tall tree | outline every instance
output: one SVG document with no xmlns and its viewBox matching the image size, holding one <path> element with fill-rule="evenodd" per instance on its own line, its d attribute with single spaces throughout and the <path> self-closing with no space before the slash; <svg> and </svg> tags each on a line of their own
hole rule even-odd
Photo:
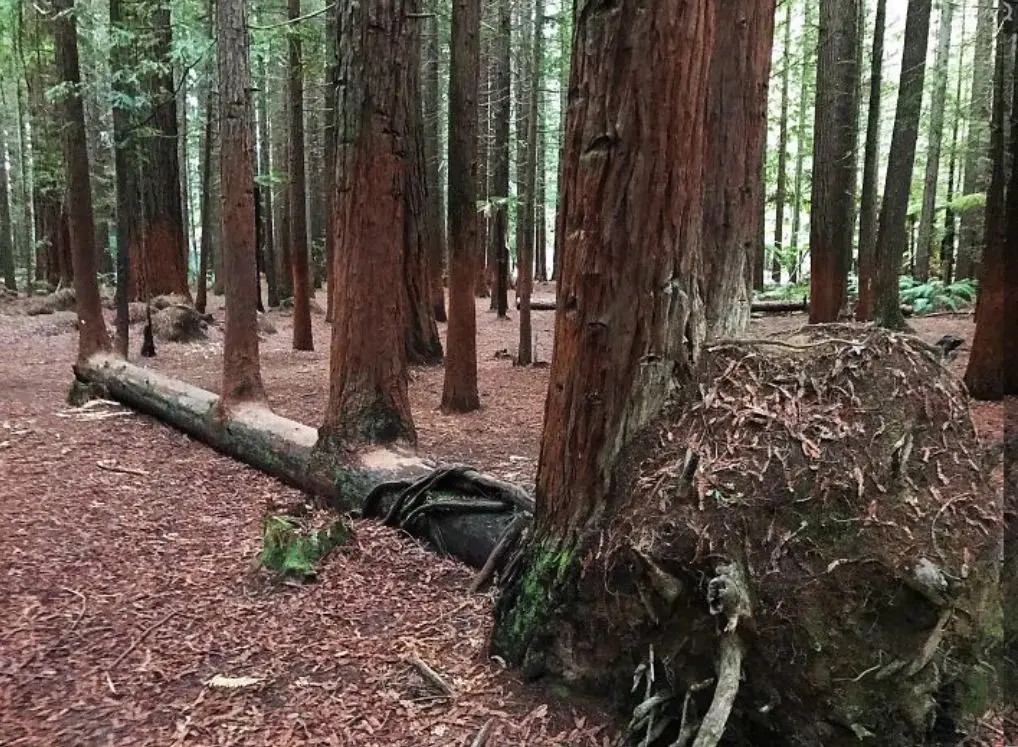
<svg viewBox="0 0 1018 747">
<path fill-rule="evenodd" d="M 429 272 L 433 310 L 436 321 L 447 322 L 443 277 L 446 262 L 445 205 L 443 186 L 440 175 L 441 153 L 441 127 L 442 121 L 440 87 L 440 51 L 439 28 L 437 14 L 433 14 L 428 21 L 428 32 L 424 36 L 423 74 L 424 82 L 425 150 L 427 160 L 427 218 L 429 225 L 427 233 L 430 242 L 429 255 Z"/>
<path fill-rule="evenodd" d="M 337 150 L 337 195 L 332 224 L 335 235 L 336 289 L 330 365 L 330 391 L 328 407 L 320 435 L 331 450 L 350 443 L 404 441 L 412 444 L 416 438 L 407 389 L 408 379 L 403 325 L 408 312 L 403 292 L 408 222 L 424 219 L 407 208 L 406 188 L 415 176 L 407 143 L 421 136 L 411 131 L 419 104 L 415 24 L 416 0 L 367 0 L 346 5 L 339 23 L 340 78 L 345 82 L 339 97 L 339 146 Z"/>
<path fill-rule="evenodd" d="M 620 4 L 611 13 L 577 12 L 555 252 L 562 260 L 553 352 L 537 480 L 535 526 L 519 568 L 497 602 L 492 649 L 512 662 L 555 666 L 555 658 L 544 656 L 559 643 L 555 616 L 568 602 L 578 570 L 559 561 L 573 562 L 582 554 L 577 546 L 611 511 L 613 478 L 621 451 L 660 409 L 676 376 L 688 374 L 699 352 L 705 324 L 699 288 L 702 281 L 699 242 L 704 143 L 704 124 L 713 23 L 712 4 L 682 0 L 648 0 Z M 589 650 L 587 641 L 573 640 L 577 654 Z"/>
<path fill-rule="evenodd" d="M 508 206 L 510 171 L 511 63 L 511 10 L 509 0 L 497 0 L 495 40 L 493 46 L 494 61 L 492 82 L 493 108 L 493 135 L 489 199 L 495 201 L 489 239 L 491 246 L 489 253 L 495 260 L 494 281 L 492 291 L 492 302 L 499 318 L 506 318 L 508 310 Z"/>
<path fill-rule="evenodd" d="M 335 288 L 335 264 L 333 260 L 334 254 L 335 236 L 330 226 L 334 209 L 338 111 L 337 105 L 339 77 L 338 32 L 338 3 L 327 8 L 326 41 L 326 83 L 324 100 L 325 110 L 324 143 L 324 205 L 326 226 L 324 233 L 325 260 L 327 277 L 327 298 L 326 321 L 333 321 Z"/>
<path fill-rule="evenodd" d="M 178 123 L 172 61 L 173 36 L 169 2 L 161 0 L 153 6 L 134 6 L 144 8 L 134 19 L 138 32 L 151 35 L 156 64 L 150 67 L 152 71 L 148 81 L 149 112 L 146 119 L 147 126 L 154 131 L 144 144 L 144 161 L 139 172 L 142 212 L 140 245 L 132 253 L 131 281 L 135 289 L 132 297 L 145 299 L 158 294 L 175 293 L 190 298 L 187 273 L 186 247 L 180 189 L 180 167 L 178 155 Z"/>
<path fill-rule="evenodd" d="M 477 96 L 479 73 L 480 0 L 453 0 L 449 86 L 449 170 L 448 193 L 449 259 L 449 318 L 442 409 L 447 412 L 466 412 L 478 409 L 480 405 L 477 386 L 476 332 L 476 310 L 473 293 L 478 253 L 476 200 L 478 173 L 477 142 Z"/>
<path fill-rule="evenodd" d="M 257 282 L 253 159 L 252 154 L 252 79 L 250 67 L 246 0 L 216 0 L 217 53 L 219 84 L 219 117 L 221 140 L 220 165 L 222 257 L 226 306 L 221 407 L 225 409 L 237 403 L 265 400 L 260 370 L 256 294 Z"/>
<path fill-rule="evenodd" d="M 793 4 L 790 0 L 784 0 L 785 6 L 782 42 L 780 107 L 777 172 L 775 192 L 775 221 L 773 255 L 771 259 L 771 280 L 775 283 L 781 283 L 781 258 L 784 242 L 785 205 L 787 201 L 787 167 L 788 143 L 789 91 L 792 65 L 791 48 L 792 8 Z"/>
<path fill-rule="evenodd" d="M 530 365 L 533 361 L 533 341 L 530 305 L 534 272 L 534 251 L 536 208 L 536 187 L 538 126 L 540 95 L 541 70 L 543 51 L 543 0 L 534 0 L 534 13 L 531 54 L 529 62 L 530 77 L 528 88 L 528 104 L 526 120 L 526 155 L 523 184 L 524 190 L 520 201 L 522 242 L 518 246 L 519 343 L 517 359 L 518 365 Z"/>
<path fill-rule="evenodd" d="M 955 256 L 956 224 L 956 215 L 953 203 L 955 195 L 958 160 L 957 157 L 959 132 L 962 118 L 961 108 L 963 72 L 966 55 L 960 53 L 957 57 L 957 68 L 955 76 L 955 89 L 952 110 L 951 140 L 949 153 L 948 178 L 944 216 L 944 230 L 941 243 L 940 277 L 945 284 L 950 284 L 953 279 L 953 271 Z M 962 0 L 960 8 L 961 23 L 960 38 L 964 43 L 966 33 L 966 1 Z"/>
<path fill-rule="evenodd" d="M 195 300 L 195 307 L 200 313 L 204 313 L 207 305 L 208 283 L 208 276 L 215 244 L 219 243 L 219 234 L 214 224 L 216 213 L 213 209 L 213 169 L 215 158 L 214 145 L 217 129 L 218 115 L 216 111 L 216 95 L 210 84 L 206 93 L 205 120 L 203 139 L 201 210 L 200 251 Z"/>
<path fill-rule="evenodd" d="M 289 215 L 288 225 L 293 294 L 293 350 L 314 350 L 310 310 L 310 297 L 309 256 L 307 238 L 307 219 L 305 167 L 304 106 L 304 68 L 302 58 L 302 44 L 299 30 L 293 24 L 301 15 L 301 0 L 287 0 L 288 19 L 291 23 L 288 32 L 289 51 L 288 58 L 288 151 L 289 173 L 287 206 Z"/>
<path fill-rule="evenodd" d="M 750 0 L 738 3 L 716 2 L 714 53 L 711 58 L 706 120 L 706 146 L 701 246 L 704 258 L 707 331 L 710 337 L 732 337 L 744 332 L 749 322 L 753 275 L 753 260 L 757 249 L 761 207 L 763 150 L 765 141 L 766 105 L 774 27 L 775 7 L 773 0 Z"/>
<path fill-rule="evenodd" d="M 883 56 L 887 0 L 877 0 L 871 57 L 869 96 L 863 163 L 863 171 L 860 200 L 858 267 L 858 295 L 856 311 L 856 320 L 867 321 L 871 312 L 874 256 L 876 237 L 878 162 L 878 151 L 880 139 Z"/>
<path fill-rule="evenodd" d="M 790 231 L 790 240 L 791 270 L 789 276 L 791 282 L 797 282 L 802 257 L 799 243 L 804 185 L 805 158 L 810 149 L 809 142 L 813 134 L 808 128 L 810 120 L 808 114 L 811 106 L 815 106 L 815 68 L 817 56 L 816 31 L 813 18 L 814 4 L 807 1 L 804 10 L 804 19 L 800 37 L 800 74 L 796 128 L 797 148 L 793 180 L 792 219 Z"/>
<path fill-rule="evenodd" d="M 940 170 L 940 161 L 943 133 L 952 27 L 955 0 L 941 0 L 937 51 L 932 72 L 933 82 L 930 104 L 930 120 L 926 151 L 927 156 L 921 210 L 919 219 L 915 268 L 915 277 L 924 282 L 929 279 L 930 257 L 935 235 L 935 206 Z"/>
<path fill-rule="evenodd" d="M 75 7 L 73 0 L 56 0 L 54 7 L 56 14 L 54 22 L 55 52 L 57 75 L 64 87 L 62 103 L 63 125 L 62 151 L 67 179 L 68 209 L 68 228 L 72 253 L 79 336 L 78 361 L 84 362 L 97 353 L 110 351 L 111 346 L 103 316 L 96 275 L 96 253 L 84 108 L 82 104 Z"/>
<path fill-rule="evenodd" d="M 9 290 L 17 292 L 17 284 L 15 274 L 15 257 L 11 215 L 10 202 L 11 191 L 8 164 L 7 144 L 2 127 L 0 127 L 0 274 L 3 274 L 5 287 Z"/>
<path fill-rule="evenodd" d="M 1014 295 L 1014 286 L 1008 287 L 1008 281 L 1013 280 L 1014 256 L 1008 254 L 1017 241 L 1007 235 L 1007 229 L 1015 225 L 1014 216 L 1018 209 L 1018 168 L 1011 166 L 1010 190 L 1006 185 L 1008 177 L 1005 101 L 1010 97 L 1018 110 L 1018 85 L 1007 86 L 1006 66 L 1011 62 L 1005 48 L 1012 43 L 1012 36 L 1001 32 L 997 38 L 994 69 L 990 143 L 991 175 L 986 201 L 985 222 L 985 247 L 980 267 L 979 292 L 976 313 L 976 328 L 964 381 L 972 397 L 983 400 L 998 400 L 1007 394 L 1018 394 L 1018 387 L 1005 387 L 1005 382 L 1012 385 L 1018 384 L 1018 377 L 1009 372 L 1005 378 L 1005 358 L 1013 358 L 1015 343 L 1007 338 L 1009 323 L 1009 297 Z M 1018 117 L 1014 117 L 1011 139 L 1012 153 L 1018 153 Z M 1002 4 L 998 15 L 1002 26 L 1006 15 Z M 1018 64 L 1018 54 L 1013 58 Z"/>
<path fill-rule="evenodd" d="M 962 194 L 969 195 L 986 192 L 990 175 L 989 148 L 989 129 L 993 91 L 993 52 L 996 27 L 994 3 L 987 0 L 979 0 L 976 4 L 977 21 L 974 40 L 971 85 L 968 103 Z M 976 268 L 982 253 L 984 236 L 983 214 L 982 210 L 966 210 L 960 217 L 958 253 L 955 274 L 958 279 L 976 277 Z"/>
<path fill-rule="evenodd" d="M 268 115 L 268 88 L 269 82 L 265 57 L 259 60 L 259 91 L 257 109 L 259 140 L 258 156 L 260 161 L 258 169 L 261 183 L 260 195 L 262 206 L 261 212 L 264 247 L 264 264 L 267 288 L 267 303 L 270 308 L 278 307 L 280 302 L 279 288 L 276 270 L 277 265 L 275 239 L 273 192 L 271 183 L 272 165 L 272 146 L 271 127 Z"/>
<path fill-rule="evenodd" d="M 519 30 L 518 40 L 513 52 L 513 61 L 515 69 L 514 118 L 516 148 L 515 171 L 516 207 L 515 216 L 515 253 L 517 269 L 517 297 L 519 297 L 519 267 L 524 246 L 526 231 L 526 205 L 527 145 L 529 102 L 529 92 L 532 80 L 531 65 L 531 56 L 533 48 L 533 0 L 517 0 L 514 4 L 516 12 L 516 26 Z"/>
<path fill-rule="evenodd" d="M 813 157 L 813 173 L 810 220 L 810 292 L 809 315 L 811 323 L 836 321 L 846 300 L 848 271 L 851 263 L 854 220 L 855 158 L 858 122 L 858 85 L 857 44 L 858 0 L 821 0 L 817 70 Z"/>
<path fill-rule="evenodd" d="M 880 214 L 875 255 L 875 273 L 873 285 L 873 317 L 882 326 L 898 329 L 905 328 L 904 319 L 900 308 L 898 279 L 906 240 L 906 220 L 922 101 L 931 10 L 931 0 L 908 0 L 902 63 L 892 140 L 888 157 L 887 173 Z"/>
</svg>

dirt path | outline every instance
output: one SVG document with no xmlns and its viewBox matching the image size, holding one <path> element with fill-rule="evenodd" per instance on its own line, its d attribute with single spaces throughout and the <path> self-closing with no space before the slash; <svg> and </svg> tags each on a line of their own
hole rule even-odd
<svg viewBox="0 0 1018 747">
<path fill-rule="evenodd" d="M 471 572 L 371 523 L 356 523 L 356 544 L 328 559 L 319 583 L 301 588 L 273 587 L 251 569 L 265 506 L 300 500 L 297 494 L 153 421 L 113 407 L 73 413 L 63 404 L 75 342 L 73 313 L 0 319 L 0 516 L 5 560 L 0 587 L 0 743 L 33 745 L 182 744 L 221 745 L 466 745 L 490 718 L 494 726 L 488 745 L 603 745 L 612 733 L 608 714 L 520 683 L 484 652 L 492 607 L 489 597 L 466 595 Z M 448 418 L 437 411 L 442 385 L 442 368 L 413 370 L 411 395 L 422 453 L 475 465 L 520 483 L 534 480 L 548 368 L 516 369 L 504 353 L 516 349 L 517 321 L 498 322 L 484 301 L 479 314 L 478 354 L 482 412 Z M 320 314 L 314 318 L 316 353 L 292 353 L 288 315 L 271 312 L 277 332 L 262 341 L 263 370 L 271 404 L 279 413 L 315 425 L 327 399 L 328 328 Z M 210 389 L 218 389 L 222 334 L 214 329 L 207 343 L 160 346 L 154 367 Z M 933 341 L 946 331 L 971 338 L 969 318 L 942 317 L 916 323 L 923 337 Z M 416 653 L 457 690 L 453 700 L 441 699 L 406 660 Z M 550 360 L 553 313 L 534 314 L 538 360 Z M 213 689 L 203 684 L 215 674 L 258 678 L 258 685 L 236 690 Z M 977 406 L 980 431 L 991 438 L 1001 425 L 1000 406 Z M 805 320 L 796 315 L 753 324 L 755 337 Z M 965 348 L 954 366 L 963 371 Z"/>
</svg>

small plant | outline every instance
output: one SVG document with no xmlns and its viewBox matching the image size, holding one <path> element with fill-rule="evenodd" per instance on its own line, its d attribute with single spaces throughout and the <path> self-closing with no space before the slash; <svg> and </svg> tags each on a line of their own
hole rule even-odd
<svg viewBox="0 0 1018 747">
<path fill-rule="evenodd" d="M 269 515 L 264 518 L 262 532 L 263 548 L 259 555 L 259 565 L 284 576 L 307 579 L 316 577 L 316 564 L 334 548 L 346 543 L 350 536 L 350 530 L 341 518 L 337 518 L 326 526 L 316 530 L 311 528 L 307 521 L 286 515 Z"/>
<path fill-rule="evenodd" d="M 901 302 L 912 306 L 915 314 L 920 315 L 944 310 L 957 311 L 961 306 L 974 303 L 977 291 L 976 281 L 969 279 L 965 279 L 946 285 L 940 279 L 919 283 L 909 275 L 901 275 L 899 279 L 899 289 Z"/>
<path fill-rule="evenodd" d="M 797 301 L 809 296 L 810 288 L 809 281 L 800 283 L 775 285 L 762 292 L 756 293 L 756 298 L 760 300 L 787 301 Z"/>
</svg>

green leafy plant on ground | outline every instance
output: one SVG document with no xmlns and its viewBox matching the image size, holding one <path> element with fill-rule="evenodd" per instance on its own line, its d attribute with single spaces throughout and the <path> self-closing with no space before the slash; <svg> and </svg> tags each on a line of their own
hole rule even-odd
<svg viewBox="0 0 1018 747">
<path fill-rule="evenodd" d="M 336 547 L 345 544 L 350 538 L 350 530 L 341 518 L 332 520 L 326 527 L 313 529 L 306 520 L 284 515 L 268 515 L 263 520 L 262 534 L 263 548 L 259 555 L 259 566 L 286 576 L 307 579 L 316 577 L 316 565 Z"/>
<path fill-rule="evenodd" d="M 975 301 L 977 293 L 976 281 L 969 279 L 965 279 L 946 285 L 939 279 L 920 283 L 910 276 L 904 275 L 899 277 L 899 288 L 901 302 L 912 306 L 916 315 L 947 310 L 954 311 Z"/>
</svg>

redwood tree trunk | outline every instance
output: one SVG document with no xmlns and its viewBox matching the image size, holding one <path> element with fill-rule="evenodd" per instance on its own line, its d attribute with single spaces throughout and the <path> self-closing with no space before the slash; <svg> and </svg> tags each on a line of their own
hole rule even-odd
<svg viewBox="0 0 1018 747">
<path fill-rule="evenodd" d="M 536 185 L 538 125 L 538 112 L 540 97 L 541 66 L 543 31 L 543 0 L 534 0 L 534 23 L 532 31 L 532 52 L 529 63 L 530 78 L 528 88 L 526 127 L 526 156 L 523 185 L 524 191 L 519 202 L 522 241 L 518 245 L 518 273 L 517 294 L 519 298 L 519 341 L 517 363 L 522 366 L 530 365 L 533 361 L 533 336 L 530 304 L 533 284 L 536 210 Z"/>
<path fill-rule="evenodd" d="M 477 142 L 477 96 L 479 69 L 480 0 L 454 0 L 452 11 L 452 35 L 449 83 L 449 180 L 448 185 L 449 265 L 449 318 L 442 409 L 447 412 L 467 412 L 480 408 L 477 384 L 476 338 L 476 310 L 473 293 L 476 276 L 478 230 L 476 204 L 478 173 Z"/>
<path fill-rule="evenodd" d="M 417 102 L 413 47 L 416 42 L 413 19 L 406 17 L 416 11 L 416 0 L 367 0 L 345 6 L 339 24 L 340 76 L 347 84 L 341 89 L 334 230 L 336 291 L 330 363 L 330 396 L 319 438 L 327 450 L 337 451 L 350 443 L 415 442 L 416 436 L 409 403 L 404 327 L 407 316 L 406 298 L 403 292 L 408 227 L 407 200 L 404 192 L 410 180 L 412 153 L 406 148 Z"/>
<path fill-rule="evenodd" d="M 942 0 L 940 4 L 940 15 L 938 35 L 938 45 L 933 72 L 934 81 L 930 104 L 930 120 L 927 144 L 923 195 L 918 227 L 915 277 L 924 283 L 929 279 L 931 254 L 934 248 L 935 222 L 934 212 L 940 171 L 940 158 L 942 145 L 952 23 L 955 0 Z"/>
<path fill-rule="evenodd" d="M 758 242 L 763 185 L 762 168 L 765 139 L 766 105 L 776 4 L 771 0 L 751 0 L 747 2 L 718 2 L 715 6 L 715 45 L 712 57 L 707 108 L 702 235 L 701 239 L 704 260 L 707 331 L 709 337 L 737 337 L 748 327 L 752 294 L 753 264 Z"/>
<path fill-rule="evenodd" d="M 874 271 L 874 256 L 876 239 L 878 159 L 882 90 L 883 50 L 887 0 L 877 0 L 871 56 L 870 83 L 860 206 L 858 265 L 858 295 L 856 311 L 856 321 L 866 321 L 870 317 L 872 301 L 872 282 Z"/>
<path fill-rule="evenodd" d="M 781 259 L 784 242 L 785 205 L 787 201 L 787 171 L 789 92 L 791 74 L 791 44 L 792 2 L 786 2 L 782 48 L 780 113 L 777 170 L 775 193 L 775 216 L 774 243 L 770 271 L 772 283 L 780 283 L 782 266 Z"/>
<path fill-rule="evenodd" d="M 977 22 L 974 43 L 971 86 L 966 115 L 967 123 L 962 194 L 986 193 L 990 174 L 989 149 L 989 127 L 993 94 L 993 52 L 996 29 L 994 3 L 976 2 Z M 984 236 L 984 216 L 982 210 L 972 209 L 964 212 L 960 217 L 958 256 L 954 275 L 959 279 L 977 277 L 977 267 L 983 250 Z"/>
<path fill-rule="evenodd" d="M 226 306 L 222 395 L 219 406 L 224 410 L 239 402 L 265 400 L 260 370 L 257 316 L 257 281 L 255 211 L 253 188 L 251 105 L 252 81 L 250 66 L 246 0 L 216 0 L 221 148 L 220 155 L 221 223 L 221 240 Z"/>
<path fill-rule="evenodd" d="M 258 109 L 257 116 L 260 141 L 259 154 L 259 171 L 264 179 L 261 191 L 264 250 L 264 266 L 267 288 L 267 303 L 270 308 L 278 307 L 280 299 L 276 268 L 277 268 L 275 237 L 275 228 L 272 185 L 267 181 L 272 171 L 271 138 L 268 114 L 268 93 L 266 89 L 268 80 L 265 61 L 263 57 L 259 63 L 259 83 Z"/>
<path fill-rule="evenodd" d="M 14 247 L 10 206 L 10 185 L 9 172 L 7 164 L 7 146 L 2 132 L 0 132 L 0 272 L 4 277 L 4 284 L 7 289 L 16 292 L 17 288 L 15 273 L 15 266 Z"/>
<path fill-rule="evenodd" d="M 439 27 L 437 17 L 433 16 L 428 23 L 424 59 L 424 86 L 425 152 L 427 160 L 427 203 L 426 214 L 429 225 L 428 234 L 430 244 L 428 252 L 432 302 L 435 319 L 439 322 L 447 322 L 443 275 L 445 271 L 446 242 L 445 237 L 445 205 L 443 187 L 439 172 L 441 158 L 440 133 L 442 116 L 440 103 L 439 68 L 440 47 L 439 40 Z"/>
<path fill-rule="evenodd" d="M 288 140 L 289 181 L 288 185 L 289 243 L 293 290 L 293 350 L 313 351 L 313 341 L 310 312 L 310 285 L 307 234 L 307 215 L 305 173 L 304 104 L 302 46 L 299 34 L 293 33 L 289 34 Z M 301 0 L 287 0 L 288 17 L 291 21 L 301 16 Z"/>
<path fill-rule="evenodd" d="M 854 219 L 854 189 L 856 160 L 858 75 L 856 43 L 859 0 L 821 0 L 815 110 L 812 192 L 810 218 L 810 323 L 836 321 L 846 299 L 848 273 L 851 262 Z"/>
<path fill-rule="evenodd" d="M 183 216 L 179 186 L 178 127 L 171 60 L 172 36 L 169 4 L 154 8 L 150 20 L 154 26 L 155 42 L 154 50 L 158 59 L 167 63 L 166 70 L 154 75 L 150 82 L 152 109 L 147 125 L 155 130 L 155 135 L 147 140 L 144 147 L 145 162 L 140 171 L 143 221 L 141 246 L 144 252 L 132 269 L 131 279 L 136 283 L 134 298 L 146 299 L 156 295 L 173 293 L 191 298 L 188 282 Z"/>
<path fill-rule="evenodd" d="M 621 450 L 659 410 L 675 377 L 689 373 L 704 337 L 705 321 L 699 288 L 703 280 L 699 242 L 708 65 L 713 42 L 713 12 L 710 4 L 681 0 L 625 2 L 611 13 L 584 11 L 577 13 L 563 158 L 555 255 L 561 256 L 555 336 L 537 481 L 536 529 L 522 559 L 522 569 L 498 600 L 492 649 L 514 664 L 526 660 L 528 673 L 553 672 L 564 664 L 582 668 L 589 641 L 571 639 L 569 610 L 556 605 L 567 598 L 577 569 L 568 563 L 579 555 L 571 553 L 590 531 L 595 531 L 612 507 L 612 479 Z"/>
<path fill-rule="evenodd" d="M 334 310 L 335 278 L 335 265 L 334 261 L 335 237 L 333 225 L 335 190 L 338 107 L 337 106 L 339 77 L 338 34 L 338 9 L 335 4 L 327 10 L 326 35 L 326 88 L 324 98 L 325 109 L 324 142 L 324 245 L 327 299 L 326 322 L 332 322 Z"/>
<path fill-rule="evenodd" d="M 68 224 L 74 269 L 74 282 L 79 335 L 78 362 L 83 363 L 94 354 L 109 351 L 111 346 L 103 317 L 96 275 L 96 256 L 84 111 L 80 92 L 81 80 L 79 66 L 75 12 L 73 0 L 58 0 L 53 5 L 57 14 L 54 23 L 54 40 L 57 72 L 59 79 L 66 87 L 63 102 L 62 152 L 67 180 L 68 208 Z"/>
<path fill-rule="evenodd" d="M 1018 84 L 1011 90 L 1006 89 L 1004 45 L 1012 42 L 1008 35 L 1002 33 L 998 38 L 994 72 L 994 92 L 991 120 L 990 150 L 992 166 L 985 213 L 986 243 L 980 268 L 979 293 L 976 314 L 976 328 L 964 381 L 972 397 L 982 400 L 1000 400 L 1005 394 L 1005 355 L 1013 360 L 1014 341 L 1006 338 L 1010 330 L 1013 336 L 1014 320 L 1009 318 L 1008 298 L 1015 293 L 1015 287 L 1007 285 L 1014 262 L 1014 236 L 1007 236 L 1007 230 L 1015 227 L 1015 214 L 1018 210 L 1018 168 L 1011 167 L 1010 186 L 1005 197 L 1005 183 L 1008 179 L 1005 143 L 1005 96 L 1014 95 L 1014 104 L 1018 106 Z M 1017 153 L 1018 128 L 1017 124 L 1012 127 L 1011 153 Z M 1008 371 L 1008 381 L 1013 384 L 1018 377 Z"/>
<path fill-rule="evenodd" d="M 496 36 L 494 46 L 493 95 L 495 100 L 492 156 L 491 199 L 498 201 L 494 208 L 489 235 L 490 248 L 489 255 L 495 258 L 495 268 L 492 299 L 498 318 L 507 318 L 508 304 L 508 204 L 510 172 L 510 156 L 511 76 L 510 72 L 511 50 L 511 12 L 509 0 L 498 0 Z"/>
<path fill-rule="evenodd" d="M 931 9 L 931 0 L 909 0 L 906 21 L 902 67 L 891 146 L 888 158 L 887 176 L 881 207 L 875 253 L 875 270 L 873 298 L 873 317 L 882 326 L 899 329 L 904 328 L 905 322 L 900 308 L 898 278 L 904 249 L 907 243 L 906 226 L 909 195 L 921 109 Z"/>
</svg>

